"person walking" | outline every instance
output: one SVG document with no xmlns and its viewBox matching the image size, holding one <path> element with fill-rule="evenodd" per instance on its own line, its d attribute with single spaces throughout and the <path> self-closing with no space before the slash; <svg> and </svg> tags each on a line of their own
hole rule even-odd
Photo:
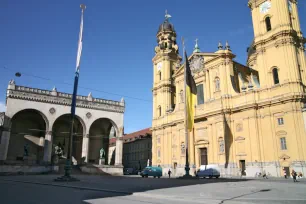
<svg viewBox="0 0 306 204">
<path fill-rule="evenodd" d="M 293 181 L 296 182 L 297 182 L 296 176 L 297 178 L 297 173 L 293 170 L 292 170 L 291 174 L 293 178 Z"/>
<path fill-rule="evenodd" d="M 284 178 L 287 179 L 287 173 L 284 167 L 283 170 Z"/>
<path fill-rule="evenodd" d="M 171 176 L 171 172 L 172 173 L 170 169 L 169 169 L 168 173 L 170 179 Z"/>
</svg>

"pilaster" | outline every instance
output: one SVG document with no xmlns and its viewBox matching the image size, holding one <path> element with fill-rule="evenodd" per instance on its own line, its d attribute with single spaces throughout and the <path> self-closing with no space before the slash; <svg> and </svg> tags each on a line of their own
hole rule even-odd
<svg viewBox="0 0 306 204">
<path fill-rule="evenodd" d="M 43 161 L 46 163 L 51 163 L 52 153 L 52 139 L 53 141 L 52 131 L 47 131 L 45 135 L 44 150 L 44 154 Z"/>
<path fill-rule="evenodd" d="M 84 162 L 88 162 L 88 158 L 89 142 L 89 134 L 85 134 L 83 137 L 82 146 L 82 158 Z"/>
<path fill-rule="evenodd" d="M 10 130 L 8 129 L 4 129 L 2 132 L 0 147 L 0 162 L 3 161 L 5 161 L 7 157 L 8 148 L 9 146 L 10 134 Z"/>
<path fill-rule="evenodd" d="M 116 139 L 116 147 L 115 154 L 116 152 L 115 157 L 115 166 L 122 166 L 122 162 L 123 146 L 123 142 L 121 138 L 119 137 L 117 138 Z"/>
</svg>

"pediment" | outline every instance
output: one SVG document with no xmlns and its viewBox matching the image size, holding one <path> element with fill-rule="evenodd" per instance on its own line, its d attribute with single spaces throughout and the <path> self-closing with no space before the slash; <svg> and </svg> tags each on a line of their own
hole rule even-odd
<svg viewBox="0 0 306 204">
<path fill-rule="evenodd" d="M 236 136 L 235 141 L 240 141 L 245 140 L 245 138 L 241 136 L 237 137 Z"/>
<path fill-rule="evenodd" d="M 282 130 L 283 131 L 279 131 L 275 134 L 278 136 L 285 135 L 287 135 L 287 132 Z"/>
<path fill-rule="evenodd" d="M 196 144 L 209 144 L 209 141 L 204 139 L 200 139 L 196 141 Z"/>
<path fill-rule="evenodd" d="M 285 154 L 284 154 L 278 158 L 285 160 L 286 159 L 290 159 L 290 156 L 289 156 Z"/>
</svg>

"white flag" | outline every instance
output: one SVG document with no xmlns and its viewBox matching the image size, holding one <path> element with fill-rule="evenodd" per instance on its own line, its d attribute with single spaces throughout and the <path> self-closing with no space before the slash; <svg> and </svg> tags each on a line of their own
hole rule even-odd
<svg viewBox="0 0 306 204">
<path fill-rule="evenodd" d="M 79 72 L 80 68 L 80 62 L 82 50 L 82 42 L 83 26 L 83 13 L 84 9 L 82 8 L 81 22 L 80 27 L 79 39 L 78 44 L 78 50 L 77 54 L 76 67 L 76 72 Z"/>
</svg>

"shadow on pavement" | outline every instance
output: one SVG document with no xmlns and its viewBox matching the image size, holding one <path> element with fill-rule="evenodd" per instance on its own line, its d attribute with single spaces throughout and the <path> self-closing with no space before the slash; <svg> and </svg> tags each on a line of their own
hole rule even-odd
<svg viewBox="0 0 306 204">
<path fill-rule="evenodd" d="M 219 204 L 224 204 L 224 202 L 232 200 L 243 197 L 249 195 L 255 194 L 261 192 L 268 192 L 272 190 L 270 189 L 261 189 L 263 190 L 256 191 L 249 193 L 243 194 L 239 196 L 237 196 L 227 199 L 222 200 Z"/>
<path fill-rule="evenodd" d="M 97 177 L 94 181 L 88 183 L 80 178 L 83 181 L 80 183 L 86 183 L 92 187 L 96 186 L 102 190 L 105 189 L 112 191 L 112 190 L 117 191 L 122 191 L 117 193 L 111 192 L 107 195 L 102 195 L 98 193 L 94 195 L 95 194 L 88 195 L 84 198 L 82 202 L 87 204 L 92 202 L 86 202 L 85 200 L 91 200 L 111 197 L 132 195 L 134 193 L 139 193 L 154 190 L 180 187 L 196 185 L 208 185 L 214 183 L 244 182 L 249 180 L 247 179 L 228 179 L 224 178 L 214 179 L 191 179 L 187 180 L 179 179 L 175 179 L 161 178 L 161 179 L 133 177 Z"/>
</svg>

